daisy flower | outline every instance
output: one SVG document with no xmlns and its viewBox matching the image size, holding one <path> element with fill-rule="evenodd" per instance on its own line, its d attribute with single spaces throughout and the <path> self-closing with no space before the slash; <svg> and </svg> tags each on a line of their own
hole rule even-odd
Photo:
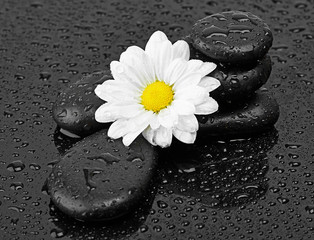
<svg viewBox="0 0 314 240">
<path fill-rule="evenodd" d="M 220 86 L 220 81 L 207 75 L 217 67 L 214 63 L 197 60 L 189 60 L 190 52 L 187 42 L 180 40 L 172 44 L 164 33 L 157 30 L 150 38 L 144 50 L 136 46 L 131 46 L 121 54 L 119 61 L 111 61 L 110 68 L 114 80 L 106 80 L 103 84 L 96 86 L 95 94 L 106 102 L 95 111 L 95 120 L 102 123 L 113 122 L 108 131 L 108 136 L 114 139 L 122 137 L 124 145 L 128 146 L 141 134 L 154 146 L 167 147 L 171 144 L 173 136 L 185 143 L 189 144 L 194 143 L 199 125 L 195 114 L 208 115 L 218 110 L 217 102 L 208 93 Z"/>
</svg>

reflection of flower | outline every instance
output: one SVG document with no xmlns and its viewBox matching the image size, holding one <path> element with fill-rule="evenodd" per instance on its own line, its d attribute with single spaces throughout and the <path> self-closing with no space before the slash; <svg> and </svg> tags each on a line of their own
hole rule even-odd
<svg viewBox="0 0 314 240">
<path fill-rule="evenodd" d="M 180 40 L 172 45 L 163 32 L 157 31 L 150 38 L 144 50 L 136 46 L 132 46 L 122 53 L 119 61 L 112 61 L 110 67 L 114 80 L 109 80 L 96 87 L 95 92 L 99 97 L 107 102 L 98 108 L 95 114 L 95 119 L 99 122 L 113 122 L 108 131 L 108 136 L 115 139 L 123 137 L 123 143 L 128 147 L 140 133 L 152 144 L 166 147 L 170 145 L 172 140 L 172 135 L 184 143 L 194 143 L 198 127 L 198 122 L 194 114 L 210 114 L 218 110 L 218 103 L 207 94 L 218 87 L 220 83 L 217 79 L 206 76 L 217 67 L 214 63 L 203 62 L 199 60 L 189 60 L 190 53 L 188 44 L 184 41 Z"/>
</svg>

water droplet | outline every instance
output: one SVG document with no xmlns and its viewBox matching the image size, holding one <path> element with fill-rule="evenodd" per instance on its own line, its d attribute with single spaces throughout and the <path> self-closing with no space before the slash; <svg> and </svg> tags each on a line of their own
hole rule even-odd
<svg viewBox="0 0 314 240">
<path fill-rule="evenodd" d="M 294 167 L 298 167 L 302 164 L 299 162 L 289 162 L 289 166 Z"/>
<path fill-rule="evenodd" d="M 165 202 L 160 200 L 158 201 L 157 202 L 158 207 L 164 209 L 162 208 L 167 208 L 168 206 L 169 205 Z"/>
<path fill-rule="evenodd" d="M 285 147 L 289 149 L 296 149 L 302 146 L 301 144 L 285 144 Z"/>
<path fill-rule="evenodd" d="M 289 199 L 282 197 L 278 197 L 277 199 L 279 203 L 284 204 L 288 203 L 289 201 Z"/>
<path fill-rule="evenodd" d="M 10 186 L 11 189 L 15 190 L 19 190 L 23 188 L 24 188 L 24 184 L 21 182 L 13 182 Z"/>
<path fill-rule="evenodd" d="M 16 212 L 20 212 L 18 213 L 23 212 L 25 211 L 25 209 L 20 207 L 14 206 L 9 206 L 8 209 L 11 210 L 15 211 Z"/>
<path fill-rule="evenodd" d="M 30 169 L 35 170 L 40 170 L 41 168 L 41 166 L 36 163 L 31 163 L 29 166 Z"/>
<path fill-rule="evenodd" d="M 93 104 L 89 104 L 84 107 L 84 111 L 86 112 L 92 109 L 94 106 Z"/>
<path fill-rule="evenodd" d="M 53 229 L 52 229 L 50 233 L 51 237 L 56 238 L 61 238 L 65 236 L 66 234 L 64 230 L 55 228 Z"/>
<path fill-rule="evenodd" d="M 51 74 L 47 72 L 41 72 L 40 75 L 40 80 L 47 81 L 51 76 Z"/>
<path fill-rule="evenodd" d="M 305 209 L 309 214 L 314 214 L 314 206 L 312 205 L 308 206 L 306 206 Z"/>
<path fill-rule="evenodd" d="M 67 116 L 67 110 L 66 109 L 62 109 L 57 115 L 58 117 L 62 118 Z"/>
<path fill-rule="evenodd" d="M 11 218 L 10 222 L 12 224 L 10 225 L 16 226 L 19 220 L 19 218 Z"/>
<path fill-rule="evenodd" d="M 7 170 L 8 170 L 12 172 L 18 172 L 22 171 L 25 167 L 25 165 L 22 161 L 18 160 L 16 161 L 14 161 L 9 164 L 8 163 Z"/>
<path fill-rule="evenodd" d="M 116 163 L 120 161 L 120 158 L 117 157 L 109 153 L 104 153 L 99 156 L 97 156 L 87 157 L 87 159 L 95 161 L 100 161 L 106 164 L 110 165 Z"/>
<path fill-rule="evenodd" d="M 231 33 L 238 33 L 243 34 L 251 32 L 253 29 L 254 28 L 246 25 L 235 25 L 233 24 L 228 26 L 229 30 L 228 32 Z"/>
<path fill-rule="evenodd" d="M 207 38 L 218 37 L 227 37 L 229 32 L 228 31 L 227 29 L 223 29 L 214 25 L 210 25 L 212 26 L 205 28 L 202 32 L 203 36 Z"/>
</svg>

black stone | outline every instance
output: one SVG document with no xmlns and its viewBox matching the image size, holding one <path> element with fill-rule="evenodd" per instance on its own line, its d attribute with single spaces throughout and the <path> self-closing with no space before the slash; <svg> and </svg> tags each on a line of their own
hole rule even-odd
<svg viewBox="0 0 314 240">
<path fill-rule="evenodd" d="M 232 11 L 214 14 L 206 17 L 196 22 L 192 28 L 190 38 L 194 47 L 215 61 L 226 63 L 233 65 L 243 65 L 261 58 L 267 53 L 272 44 L 273 38 L 271 30 L 265 22 L 258 17 L 248 12 Z"/>
<path fill-rule="evenodd" d="M 114 219 L 126 214 L 142 203 L 141 202 L 142 198 L 148 190 L 152 179 L 157 161 L 157 155 L 153 147 L 141 136 L 136 139 L 129 147 L 125 147 L 121 140 L 112 140 L 107 135 L 107 130 L 102 130 L 85 138 L 69 150 L 53 168 L 47 182 L 48 191 L 54 204 L 63 212 L 76 219 L 87 221 L 97 221 Z"/>
<path fill-rule="evenodd" d="M 257 63 L 252 68 L 228 67 L 219 64 L 215 70 L 211 73 L 209 75 L 219 80 L 221 84 L 219 88 L 218 88 L 209 94 L 219 102 L 225 102 L 232 103 L 237 100 L 249 97 L 264 84 L 266 83 L 270 75 L 272 67 L 270 58 L 267 54 L 263 59 L 257 61 Z"/>
<path fill-rule="evenodd" d="M 68 89 L 65 90 L 59 94 L 58 98 L 54 104 L 52 111 L 53 118 L 59 127 L 77 135 L 81 136 L 85 136 L 95 132 L 100 129 L 108 127 L 108 124 L 100 123 L 95 120 L 94 115 L 98 107 L 104 103 L 94 92 L 95 87 L 107 80 L 112 78 L 110 71 L 100 71 L 91 74 L 84 77 L 80 80 L 70 85 Z"/>
<path fill-rule="evenodd" d="M 253 135 L 267 130 L 273 127 L 279 117 L 279 106 L 275 99 L 270 96 L 265 92 L 260 91 L 243 103 L 221 106 L 216 113 L 209 115 L 197 115 L 200 125 L 198 133 L 199 137 L 210 136 L 229 136 L 227 137 L 233 136 L 238 137 L 242 136 Z"/>
<path fill-rule="evenodd" d="M 210 93 L 211 96 L 220 103 L 233 103 L 233 101 L 244 100 L 242 99 L 248 98 L 256 92 L 262 85 L 266 83 L 270 75 L 272 68 L 272 64 L 271 59 L 269 55 L 265 55 L 263 58 L 246 65 L 247 66 L 231 66 L 227 64 L 216 62 L 217 68 L 208 75 L 219 80 L 222 85 Z M 189 43 L 191 59 L 198 59 L 208 63 L 211 59 L 196 49 Z M 184 39 L 189 42 L 189 38 L 188 37 Z"/>
</svg>

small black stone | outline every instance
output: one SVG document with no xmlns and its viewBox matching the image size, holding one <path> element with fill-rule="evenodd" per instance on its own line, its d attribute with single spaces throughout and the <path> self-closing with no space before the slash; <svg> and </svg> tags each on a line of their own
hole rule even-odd
<svg viewBox="0 0 314 240">
<path fill-rule="evenodd" d="M 232 65 L 243 65 L 261 58 L 267 53 L 272 44 L 273 38 L 271 30 L 265 22 L 258 17 L 248 12 L 232 11 L 214 14 L 206 17 L 196 22 L 193 27 L 189 38 L 190 38 L 194 47 L 215 61 L 226 63 Z"/>
<path fill-rule="evenodd" d="M 157 161 L 157 155 L 154 148 L 141 136 L 136 139 L 129 147 L 125 147 L 121 140 L 112 140 L 107 135 L 107 130 L 102 130 L 85 138 L 69 150 L 53 168 L 47 182 L 48 191 L 54 204 L 63 212 L 76 219 L 87 221 L 97 221 L 114 219 L 126 214 L 132 210 L 141 203 L 142 198 L 149 188 L 154 172 Z"/>
<path fill-rule="evenodd" d="M 77 135 L 81 136 L 85 136 L 95 132 L 96 131 L 103 128 L 108 127 L 108 124 L 99 123 L 95 120 L 94 115 L 98 107 L 102 105 L 105 102 L 97 96 L 94 91 L 97 85 L 101 84 L 105 81 L 109 79 L 113 79 L 109 71 L 100 71 L 91 74 L 84 77 L 80 80 L 69 86 L 69 88 L 59 94 L 58 98 L 54 104 L 52 111 L 53 118 L 59 127 Z"/>
<path fill-rule="evenodd" d="M 260 91 L 245 102 L 239 102 L 238 104 L 226 105 L 222 105 L 216 113 L 209 115 L 197 115 L 200 124 L 198 134 L 200 137 L 207 136 L 233 136 L 238 137 L 242 136 L 253 135 L 267 130 L 273 127 L 279 117 L 279 106 L 275 99 L 265 92 Z"/>
</svg>

